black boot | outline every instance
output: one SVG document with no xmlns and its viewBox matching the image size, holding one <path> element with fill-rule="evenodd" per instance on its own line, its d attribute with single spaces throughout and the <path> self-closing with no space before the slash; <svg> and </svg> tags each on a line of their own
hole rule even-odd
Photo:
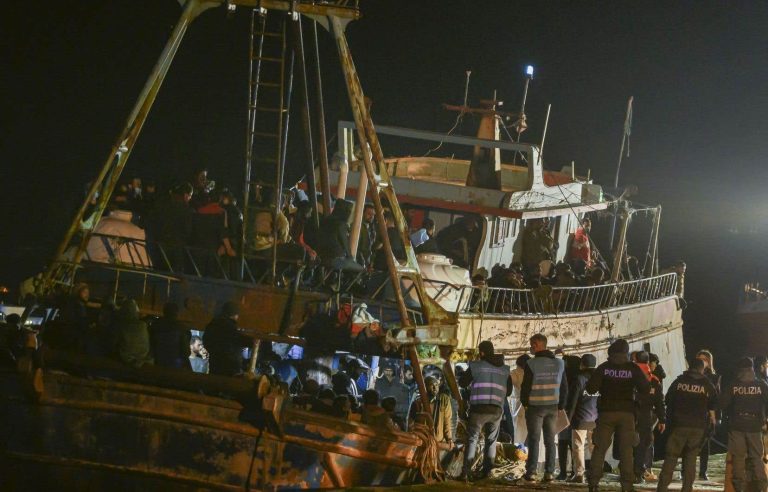
<svg viewBox="0 0 768 492">
<path fill-rule="evenodd" d="M 570 449 L 570 441 L 558 441 L 558 450 L 559 472 L 558 476 L 555 478 L 558 480 L 563 481 L 567 479 L 568 453 Z"/>
</svg>

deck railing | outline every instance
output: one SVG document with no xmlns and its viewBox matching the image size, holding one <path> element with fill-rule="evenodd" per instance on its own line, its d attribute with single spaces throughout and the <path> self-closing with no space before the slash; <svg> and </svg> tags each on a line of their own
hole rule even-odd
<svg viewBox="0 0 768 492">
<path fill-rule="evenodd" d="M 545 286 L 535 289 L 519 289 L 463 286 L 460 290 L 457 312 L 492 314 L 558 314 L 575 313 L 605 309 L 641 303 L 675 295 L 677 291 L 677 275 L 672 273 L 643 279 L 595 286 L 577 287 L 559 287 Z M 445 289 L 439 288 L 438 292 L 442 293 Z"/>
</svg>

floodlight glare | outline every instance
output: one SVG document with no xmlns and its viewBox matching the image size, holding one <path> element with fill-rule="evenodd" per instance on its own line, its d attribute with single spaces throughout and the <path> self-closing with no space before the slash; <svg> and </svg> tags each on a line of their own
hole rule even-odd
<svg viewBox="0 0 768 492">
<path fill-rule="evenodd" d="M 526 75 L 529 75 L 527 76 L 532 77 L 534 73 L 534 68 L 532 65 L 528 65 L 526 68 Z"/>
</svg>

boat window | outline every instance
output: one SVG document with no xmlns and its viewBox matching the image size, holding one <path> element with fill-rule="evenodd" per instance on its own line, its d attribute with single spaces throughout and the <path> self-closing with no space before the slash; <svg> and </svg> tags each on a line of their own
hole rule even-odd
<svg viewBox="0 0 768 492">
<path fill-rule="evenodd" d="M 491 236 L 491 242 L 490 247 L 500 247 L 504 245 L 506 240 L 510 235 L 511 224 L 512 220 L 506 218 L 496 217 L 493 222 Z"/>
</svg>

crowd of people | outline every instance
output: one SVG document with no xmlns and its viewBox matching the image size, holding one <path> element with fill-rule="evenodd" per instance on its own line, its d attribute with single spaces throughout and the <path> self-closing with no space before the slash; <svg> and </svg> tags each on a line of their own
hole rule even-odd
<svg viewBox="0 0 768 492">
<path fill-rule="evenodd" d="M 272 248 L 277 247 L 279 260 L 293 261 L 300 260 L 317 261 L 335 269 L 385 271 L 387 266 L 373 205 L 365 204 L 357 252 L 353 257 L 350 250 L 350 221 L 353 210 L 353 203 L 342 199 L 335 201 L 332 211 L 315 226 L 312 205 L 305 191 L 295 188 L 283 193 L 277 210 L 273 188 L 258 186 L 253 189 L 255 207 L 246 225 L 234 194 L 210 180 L 206 168 L 194 172 L 190 181 L 178 183 L 161 192 L 154 182 L 135 177 L 119 185 L 112 197 L 110 207 L 132 211 L 134 223 L 144 228 L 153 264 L 157 267 L 167 267 L 175 272 L 198 271 L 205 276 L 238 278 L 240 270 L 236 260 L 245 234 L 244 251 L 248 257 L 256 260 L 271 257 Z M 520 261 L 509 266 L 497 264 L 490 273 L 481 268 L 473 272 L 478 283 L 483 276 L 489 287 L 536 288 L 542 285 L 564 286 L 595 285 L 605 281 L 608 267 L 595 250 L 589 236 L 591 221 L 585 217 L 574 234 L 570 236 L 566 262 L 556 262 L 558 244 L 553 238 L 549 219 L 529 219 L 520 237 Z M 482 240 L 483 228 L 479 217 L 467 214 L 437 232 L 435 222 L 418 209 L 404 207 L 410 242 L 416 253 L 444 254 L 456 265 L 473 270 L 476 253 Z M 405 258 L 403 242 L 396 229 L 392 212 L 385 210 L 384 218 L 388 238 L 395 257 L 401 260 Z M 633 279 L 641 276 L 634 259 L 629 257 L 622 278 Z"/>
<path fill-rule="evenodd" d="M 455 373 L 460 394 L 451 393 L 446 374 L 433 365 L 422 369 L 427 398 L 421 398 L 412 366 L 401 360 L 382 358 L 377 371 L 371 371 L 360 358 L 339 356 L 336 368 L 324 385 L 308 375 L 299 362 L 288 357 L 265 357 L 256 370 L 284 381 L 292 390 L 292 402 L 301 409 L 371 425 L 387 432 L 428 429 L 449 449 L 457 445 L 459 420 L 464 420 L 464 477 L 471 480 L 481 433 L 485 440 L 482 475 L 489 474 L 495 462 L 496 441 L 525 442 L 529 452 L 524 479 L 529 482 L 562 480 L 587 484 L 595 491 L 603 474 L 606 453 L 611 445 L 620 463 L 620 478 L 623 490 L 633 490 L 633 484 L 658 479 L 658 490 L 667 491 L 679 458 L 683 458 L 682 490 L 690 490 L 696 476 L 696 458 L 700 456 L 699 479 L 706 479 L 710 436 L 721 420 L 728 424 L 728 450 L 733 456 L 732 486 L 741 492 L 752 480 L 764 491 L 768 486 L 763 460 L 762 432 L 768 409 L 768 357 L 741 358 L 735 379 L 723 385 L 709 350 L 699 351 L 687 370 L 664 388 L 667 376 L 656 355 L 642 350 L 631 352 L 625 339 L 615 340 L 608 349 L 607 361 L 599 364 L 597 354 L 570 355 L 549 350 L 547 337 L 538 333 L 530 338 L 530 354 L 521 355 L 511 369 L 489 340 L 479 343 L 477 360 L 456 365 Z M 123 299 L 118 306 L 104 301 L 96 313 L 89 307 L 90 291 L 87 284 L 79 284 L 59 306 L 61 315 L 35 334 L 21 325 L 19 316 L 8 315 L 0 333 L 0 363 L 11 366 L 28 350 L 41 344 L 94 357 L 110 358 L 134 369 L 150 365 L 228 376 L 244 375 L 250 368 L 243 348 L 252 346 L 252 340 L 238 327 L 239 304 L 226 301 L 199 337 L 180 318 L 177 304 L 165 304 L 162 317 L 141 317 L 135 300 Z M 658 478 L 652 472 L 654 441 L 662 432 L 665 436 L 665 461 Z M 539 476 L 539 461 L 543 450 L 543 475 Z M 585 449 L 591 449 L 591 461 L 587 464 Z M 30 342 L 30 334 L 40 339 Z"/>
<path fill-rule="evenodd" d="M 724 420 L 728 428 L 728 450 L 732 456 L 733 469 L 731 481 L 735 491 L 768 489 L 765 470 L 762 434 L 768 414 L 768 362 L 765 357 L 740 359 L 734 380 L 724 386 L 714 367 L 714 357 L 708 349 L 699 351 L 685 372 L 673 380 L 664 395 L 665 372 L 656 356 L 645 351 L 630 352 L 628 343 L 622 339 L 615 340 L 608 349 L 608 360 L 598 365 L 596 355 L 561 356 L 547 349 L 547 338 L 540 333 L 530 339 L 532 357 L 522 356 L 517 362 L 523 373 L 520 389 L 520 403 L 526 425 L 526 442 L 529 452 L 524 479 L 529 482 L 562 480 L 578 483 L 588 483 L 590 491 L 597 490 L 604 471 L 606 453 L 613 444 L 614 455 L 620 462 L 620 478 L 622 491 L 634 490 L 634 484 L 658 479 L 657 490 L 668 491 L 678 460 L 682 458 L 682 491 L 691 491 L 696 477 L 696 458 L 700 456 L 699 479 L 707 480 L 709 441 L 717 425 Z M 652 472 L 655 436 L 665 436 L 664 463 L 658 478 Z M 506 370 L 500 370 L 494 377 L 494 390 L 500 398 L 507 389 Z M 486 439 L 498 432 L 501 410 L 497 409 L 494 424 L 486 425 Z M 543 475 L 539 478 L 539 453 L 542 446 L 545 454 Z M 592 449 L 589 467 L 585 463 L 585 449 L 587 445 Z M 572 474 L 567 475 L 569 450 Z M 486 457 L 486 463 L 493 463 L 493 455 Z M 559 457 L 559 475 L 554 475 Z"/>
<path fill-rule="evenodd" d="M 280 262 L 305 261 L 319 263 L 334 269 L 357 271 L 383 271 L 387 268 L 382 239 L 376 224 L 373 205 L 365 205 L 357 254 L 353 256 L 350 250 L 350 223 L 354 203 L 341 199 L 335 200 L 332 211 L 315 224 L 313 206 L 304 190 L 294 188 L 281 195 L 279 207 L 272 187 L 255 185 L 252 213 L 246 225 L 234 194 L 226 188 L 217 188 L 204 168 L 194 172 L 191 181 L 178 183 L 161 193 L 155 183 L 133 178 L 119 185 L 108 204 L 110 208 L 130 211 L 133 215 L 132 221 L 145 230 L 149 253 L 156 268 L 166 268 L 176 272 L 198 272 L 204 276 L 236 278 L 241 274 L 237 257 L 241 248 L 258 270 L 258 262 L 271 257 L 274 247 Z M 435 224 L 430 218 L 420 217 L 408 231 L 416 253 L 438 253 L 442 250 L 462 266 L 470 266 L 480 240 L 477 218 L 467 218 L 459 220 L 436 235 Z M 388 236 L 394 255 L 402 261 L 405 257 L 403 241 L 396 231 L 393 214 L 386 209 L 384 217 Z"/>
</svg>

